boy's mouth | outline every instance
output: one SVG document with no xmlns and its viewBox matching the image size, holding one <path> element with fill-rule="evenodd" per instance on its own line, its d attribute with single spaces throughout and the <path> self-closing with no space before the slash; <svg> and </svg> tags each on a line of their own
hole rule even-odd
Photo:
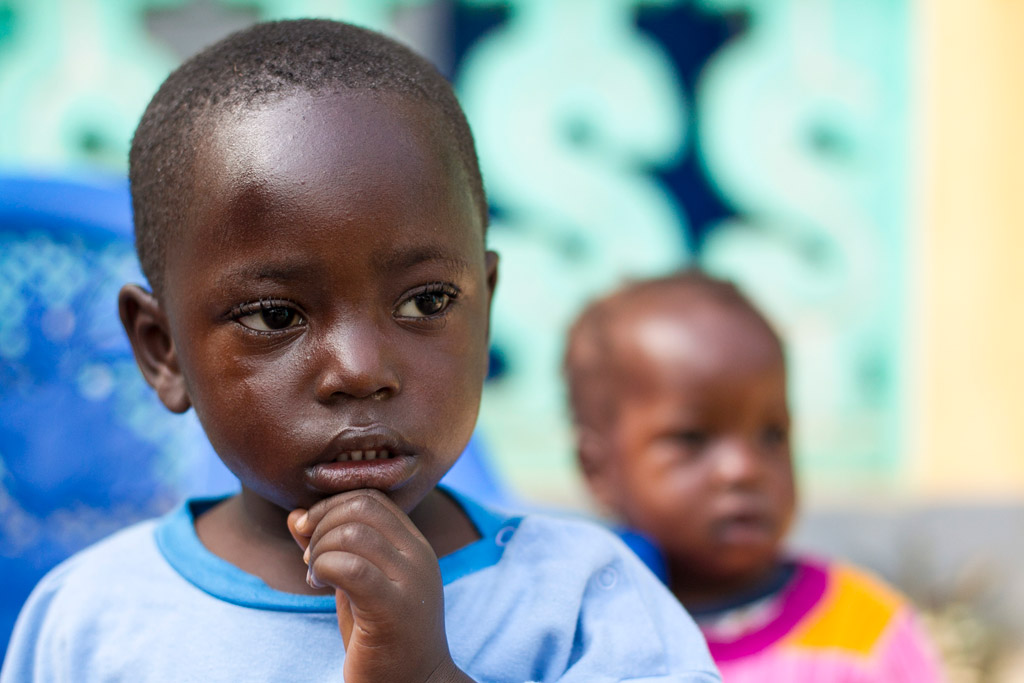
<svg viewBox="0 0 1024 683">
<path fill-rule="evenodd" d="M 335 436 L 317 460 L 317 464 L 326 464 L 338 462 L 354 462 L 392 459 L 415 454 L 417 449 L 393 429 L 380 425 L 372 425 L 365 427 L 347 427 Z"/>
<path fill-rule="evenodd" d="M 372 449 L 350 451 L 339 453 L 334 462 L 364 461 L 362 460 L 370 461 L 378 459 L 384 460 L 396 457 L 391 451 L 385 448 L 378 449 L 380 450 Z"/>
<path fill-rule="evenodd" d="M 373 488 L 388 492 L 402 487 L 414 476 L 421 466 L 421 452 L 394 430 L 380 425 L 366 427 L 349 427 L 342 430 L 306 469 L 307 482 L 315 490 L 329 495 L 360 488 Z"/>
</svg>

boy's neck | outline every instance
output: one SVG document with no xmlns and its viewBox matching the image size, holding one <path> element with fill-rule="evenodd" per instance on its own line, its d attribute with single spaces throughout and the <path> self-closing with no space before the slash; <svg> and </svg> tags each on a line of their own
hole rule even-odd
<svg viewBox="0 0 1024 683">
<path fill-rule="evenodd" d="M 261 579 L 270 587 L 284 592 L 302 594 L 334 594 L 331 589 L 312 589 L 305 581 L 306 567 L 302 559 L 302 552 L 288 530 L 286 522 L 288 511 L 269 503 L 250 491 L 243 490 L 240 494 L 230 497 L 201 514 L 195 521 L 196 532 L 200 540 L 209 551 L 240 569 Z M 438 557 L 448 554 L 478 539 L 480 534 L 459 504 L 435 487 L 410 514 L 410 518 L 431 544 Z"/>
<path fill-rule="evenodd" d="M 289 533 L 286 522 L 288 512 L 267 503 L 253 500 L 254 494 L 244 490 L 208 510 L 195 520 L 196 533 L 207 550 L 245 572 L 257 576 L 272 588 L 284 592 L 310 595 L 317 594 L 331 595 L 333 591 L 312 589 L 305 581 L 306 569 L 301 550 Z"/>
<path fill-rule="evenodd" d="M 451 553 L 479 539 L 480 535 L 475 525 L 460 505 L 449 495 L 440 489 L 434 488 L 409 515 L 411 520 L 430 543 L 435 553 L 439 558 Z"/>
</svg>

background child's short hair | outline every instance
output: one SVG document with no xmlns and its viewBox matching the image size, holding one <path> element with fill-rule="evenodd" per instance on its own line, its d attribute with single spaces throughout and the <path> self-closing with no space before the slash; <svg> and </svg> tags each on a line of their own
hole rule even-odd
<svg viewBox="0 0 1024 683">
<path fill-rule="evenodd" d="M 183 221 L 190 191 L 189 180 L 202 123 L 213 113 L 255 106 L 297 91 L 320 93 L 334 89 L 391 92 L 421 99 L 437 106 L 454 141 L 484 225 L 488 225 L 486 199 L 471 131 L 450 84 L 429 62 L 402 45 L 378 33 L 334 21 L 308 19 L 257 24 L 224 38 L 186 61 L 167 78 L 149 104 L 135 132 L 128 160 L 137 249 L 142 269 L 158 296 L 161 291 L 163 258 L 174 227 Z"/>
<path fill-rule="evenodd" d="M 613 419 L 618 380 L 615 343 L 613 329 L 623 313 L 635 306 L 638 299 L 652 293 L 674 290 L 682 294 L 695 294 L 748 316 L 764 328 L 782 350 L 782 340 L 765 316 L 733 282 L 713 277 L 698 269 L 691 268 L 661 277 L 630 282 L 618 290 L 587 305 L 570 328 L 563 365 L 563 370 L 568 388 L 570 407 L 574 424 L 588 426 L 606 423 Z"/>
</svg>

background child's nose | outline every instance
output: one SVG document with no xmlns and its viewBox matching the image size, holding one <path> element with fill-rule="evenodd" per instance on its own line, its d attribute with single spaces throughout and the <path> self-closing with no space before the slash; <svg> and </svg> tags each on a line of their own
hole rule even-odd
<svg viewBox="0 0 1024 683">
<path fill-rule="evenodd" d="M 760 455 L 756 447 L 747 439 L 738 437 L 727 440 L 723 445 L 716 457 L 716 469 L 720 480 L 730 485 L 739 485 L 753 483 L 760 477 L 761 471 Z"/>
</svg>

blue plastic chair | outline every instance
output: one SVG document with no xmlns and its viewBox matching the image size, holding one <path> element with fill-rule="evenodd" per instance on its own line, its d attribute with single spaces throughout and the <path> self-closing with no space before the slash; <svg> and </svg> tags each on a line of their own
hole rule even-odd
<svg viewBox="0 0 1024 683">
<path fill-rule="evenodd" d="M 227 492 L 237 486 L 213 453 L 193 416 L 176 416 L 163 409 L 138 373 L 117 315 L 116 292 L 125 281 L 143 282 L 133 254 L 128 186 L 122 178 L 54 179 L 0 177 L 0 549 L 0 569 L 4 586 L 0 594 L 0 645 L 6 643 L 19 607 L 42 574 L 71 553 L 129 523 L 165 512 L 185 495 Z"/>
</svg>

